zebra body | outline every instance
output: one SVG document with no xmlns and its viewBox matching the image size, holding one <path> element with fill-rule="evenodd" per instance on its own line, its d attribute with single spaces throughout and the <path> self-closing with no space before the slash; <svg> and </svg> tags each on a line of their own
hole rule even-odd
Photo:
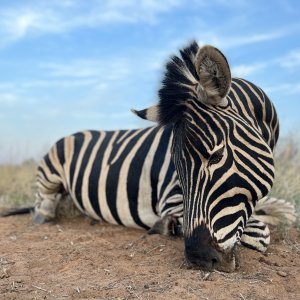
<svg viewBox="0 0 300 300">
<path fill-rule="evenodd" d="M 237 265 L 235 250 L 239 243 L 260 251 L 265 251 L 270 241 L 269 228 L 260 220 L 269 221 L 265 213 L 272 212 L 277 218 L 273 218 L 271 223 L 277 222 L 279 215 L 293 220 L 293 208 L 281 200 L 268 199 L 267 195 L 271 189 L 274 177 L 273 151 L 279 135 L 279 123 L 274 106 L 263 91 L 252 83 L 242 79 L 232 79 L 226 57 L 218 50 L 210 46 L 200 47 L 194 42 L 180 52 L 180 56 L 175 56 L 167 63 L 158 105 L 139 111 L 133 110 L 139 117 L 157 122 L 160 126 L 143 129 L 105 132 L 85 131 L 63 138 L 54 145 L 39 165 L 37 180 L 38 188 L 34 219 L 34 223 L 42 223 L 55 217 L 55 211 L 62 194 L 69 193 L 80 210 L 92 218 L 126 226 L 150 229 L 150 233 L 183 233 L 185 241 L 185 254 L 189 261 L 205 269 L 218 269 L 224 271 L 233 271 Z M 279 205 L 271 210 L 267 204 Z"/>
<path fill-rule="evenodd" d="M 86 131 L 77 133 L 59 140 L 51 149 L 41 162 L 38 171 L 37 181 L 38 187 L 36 211 L 47 219 L 52 219 L 55 215 L 56 202 L 57 195 L 66 192 L 70 194 L 76 205 L 83 213 L 97 220 L 102 220 L 114 224 L 120 224 L 128 227 L 151 228 L 159 219 L 167 214 L 171 214 L 178 217 L 182 216 L 182 196 L 170 151 L 172 133 L 171 128 L 150 127 L 145 129 L 112 131 Z"/>
<path fill-rule="evenodd" d="M 38 167 L 37 182 L 38 189 L 34 222 L 41 223 L 55 218 L 55 211 L 61 194 L 69 193 L 78 209 L 91 218 L 128 227 L 151 229 L 153 233 L 171 234 L 175 232 L 182 235 L 183 211 L 183 195 L 174 164 L 171 158 L 171 148 L 173 135 L 171 127 L 156 127 L 142 129 L 110 131 L 89 131 L 79 132 L 61 139 L 53 146 L 43 159 Z M 259 119 L 254 112 L 262 112 L 261 116 L 266 116 L 265 111 L 276 114 L 272 104 L 259 89 L 249 82 L 239 79 L 234 79 L 228 98 L 230 102 L 227 107 L 232 107 L 237 114 L 245 112 L 254 117 L 257 124 L 267 124 L 263 119 Z M 264 252 L 269 242 L 269 229 L 258 220 L 269 216 L 257 216 L 249 221 L 241 241 L 244 245 Z M 278 121 L 275 115 L 267 117 L 272 120 L 272 127 L 262 127 L 261 131 L 265 134 L 272 148 L 276 145 L 278 134 Z M 256 98 L 248 108 L 242 107 L 241 95 L 251 89 L 261 96 L 264 102 Z M 267 198 L 263 202 L 267 204 L 263 211 L 268 210 L 268 203 L 275 200 Z M 259 239 L 252 238 L 259 232 Z"/>
<path fill-rule="evenodd" d="M 119 224 L 129 227 L 144 228 L 149 229 L 164 216 L 169 215 L 182 218 L 183 197 L 178 178 L 171 156 L 172 131 L 170 127 L 152 127 L 144 129 L 111 131 L 89 131 L 79 132 L 61 139 L 53 146 L 40 163 L 38 168 L 37 183 L 38 189 L 36 207 L 36 211 L 39 218 L 42 216 L 47 220 L 54 218 L 58 195 L 67 192 L 72 198 L 78 209 L 93 219 L 102 220 L 114 224 Z M 260 131 L 264 133 L 272 148 L 274 147 L 278 136 L 278 121 L 275 110 L 268 98 L 255 85 L 240 79 L 233 79 L 230 94 L 229 92 L 227 107 L 233 107 L 235 113 L 251 116 L 253 124 L 267 124 L 262 115 L 272 120 L 271 126 L 264 126 Z M 241 96 L 249 94 L 251 90 L 258 96 L 249 105 Z M 266 111 L 273 115 L 266 116 Z M 257 114 L 261 115 L 260 119 Z"/>
</svg>

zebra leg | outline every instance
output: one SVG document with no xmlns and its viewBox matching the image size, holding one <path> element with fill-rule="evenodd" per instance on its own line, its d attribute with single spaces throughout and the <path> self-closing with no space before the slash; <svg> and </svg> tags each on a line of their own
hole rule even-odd
<svg viewBox="0 0 300 300">
<path fill-rule="evenodd" d="M 35 209 L 33 219 L 33 224 L 42 224 L 51 220 L 55 218 L 56 214 L 56 209 L 59 202 L 62 197 L 62 193 L 67 189 L 63 185 L 63 180 L 60 174 L 51 172 L 45 162 L 46 161 L 42 161 L 38 169 L 37 176 L 37 183 L 36 181 L 38 191 L 37 191 L 36 195 Z"/>
<path fill-rule="evenodd" d="M 171 236 L 183 236 L 182 226 L 183 222 L 183 208 L 182 193 L 176 193 L 171 197 L 158 203 L 157 207 L 158 209 L 158 213 L 161 218 L 155 223 L 148 233 L 151 234 L 159 234 Z"/>
<path fill-rule="evenodd" d="M 261 252 L 265 252 L 270 242 L 270 233 L 269 229 L 267 225 L 251 216 L 247 223 L 247 224 L 243 232 L 240 242 L 242 245 L 251 249 L 256 250 Z"/>
<path fill-rule="evenodd" d="M 264 252 L 267 248 L 270 242 L 270 232 L 268 226 L 265 224 L 272 225 L 277 225 L 281 223 L 292 224 L 296 219 L 295 214 L 295 210 L 294 206 L 290 203 L 282 199 L 278 199 L 273 197 L 266 196 L 258 201 L 256 205 L 255 210 L 249 220 L 241 238 L 241 244 L 249 248 Z"/>
<path fill-rule="evenodd" d="M 182 218 L 174 216 L 175 215 L 165 215 L 165 216 L 158 220 L 148 232 L 148 234 L 159 234 L 169 236 L 182 236 Z"/>
<path fill-rule="evenodd" d="M 45 194 L 37 193 L 36 195 L 35 212 L 34 210 L 33 223 L 36 224 L 42 224 L 50 221 L 55 218 L 56 214 L 56 210 L 58 203 L 62 197 L 62 194 L 58 193 L 52 194 Z"/>
<path fill-rule="evenodd" d="M 258 201 L 255 208 L 253 215 L 256 219 L 270 225 L 277 225 L 281 223 L 286 223 L 284 224 L 290 225 L 296 221 L 296 216 L 295 209 L 294 205 L 282 199 L 266 196 Z"/>
</svg>

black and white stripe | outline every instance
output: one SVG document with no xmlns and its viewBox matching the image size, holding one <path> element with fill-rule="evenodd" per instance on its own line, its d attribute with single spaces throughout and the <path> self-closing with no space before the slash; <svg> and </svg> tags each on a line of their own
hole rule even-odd
<svg viewBox="0 0 300 300">
<path fill-rule="evenodd" d="M 47 220 L 55 217 L 56 200 L 57 194 L 66 192 L 70 194 L 76 205 L 82 212 L 95 219 L 130 227 L 149 228 L 163 215 L 170 214 L 178 216 L 182 215 L 182 196 L 170 152 L 172 129 L 162 129 L 157 126 L 145 129 L 116 131 L 90 131 L 80 132 L 62 139 L 55 144 L 41 162 L 38 171 L 37 181 L 38 187 L 38 199 L 36 207 L 36 216 L 40 221 L 42 216 Z"/>
</svg>

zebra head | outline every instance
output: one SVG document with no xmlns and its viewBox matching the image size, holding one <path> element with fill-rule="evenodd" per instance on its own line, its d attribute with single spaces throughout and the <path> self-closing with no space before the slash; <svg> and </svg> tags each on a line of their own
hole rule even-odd
<svg viewBox="0 0 300 300">
<path fill-rule="evenodd" d="M 140 111 L 135 111 L 137 115 L 145 119 L 158 122 L 161 126 L 173 126 L 173 135 L 171 153 L 179 179 L 183 194 L 183 230 L 185 241 L 185 251 L 187 259 L 191 262 L 205 269 L 217 269 L 225 271 L 232 271 L 238 266 L 235 251 L 244 229 L 254 209 L 256 202 L 270 191 L 274 178 L 274 167 L 272 150 L 257 129 L 253 127 L 251 122 L 243 117 L 231 104 L 234 93 L 229 94 L 231 87 L 231 75 L 228 63 L 224 55 L 217 49 L 211 46 L 200 47 L 194 42 L 179 52 L 181 56 L 173 56 L 166 65 L 166 69 L 159 95 L 160 100 L 157 105 Z M 241 109 L 250 109 L 242 106 L 250 104 L 240 103 Z"/>
</svg>

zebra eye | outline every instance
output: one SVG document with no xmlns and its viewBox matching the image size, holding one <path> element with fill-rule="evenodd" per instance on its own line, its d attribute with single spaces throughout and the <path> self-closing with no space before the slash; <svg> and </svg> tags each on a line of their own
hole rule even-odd
<svg viewBox="0 0 300 300">
<path fill-rule="evenodd" d="M 208 165 L 210 166 L 214 164 L 216 164 L 221 161 L 221 160 L 223 156 L 224 146 L 218 150 L 211 155 L 209 159 Z"/>
</svg>

